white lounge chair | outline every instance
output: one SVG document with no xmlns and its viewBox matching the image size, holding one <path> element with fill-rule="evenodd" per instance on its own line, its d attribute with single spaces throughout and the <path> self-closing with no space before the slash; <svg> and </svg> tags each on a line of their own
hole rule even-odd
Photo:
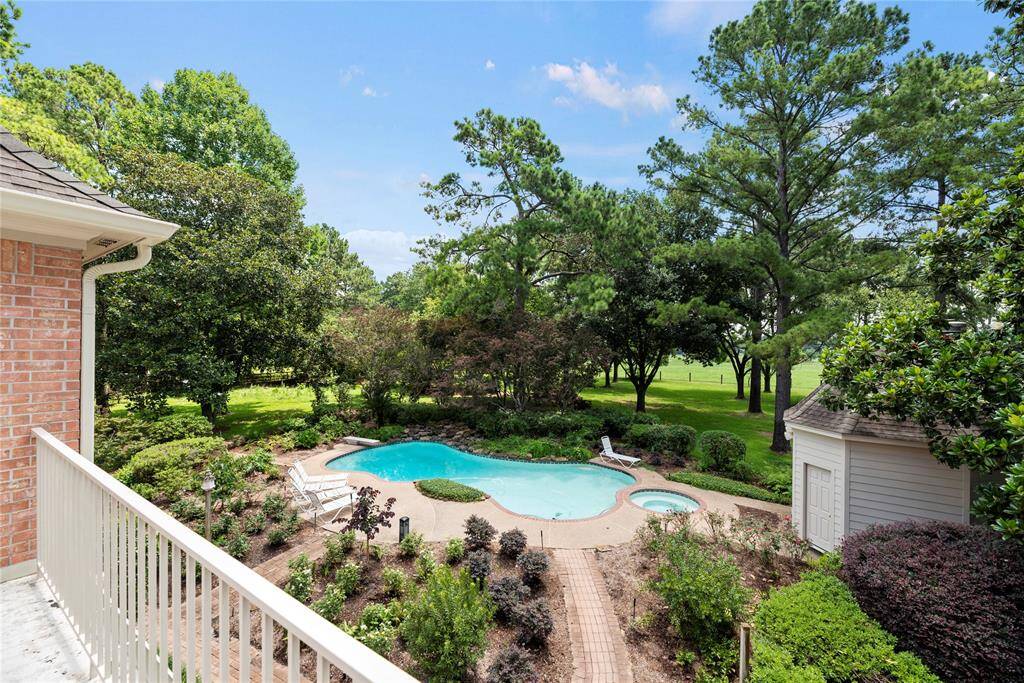
<svg viewBox="0 0 1024 683">
<path fill-rule="evenodd" d="M 640 458 L 625 455 L 614 452 L 611 442 L 608 436 L 601 437 L 602 447 L 602 458 L 610 463 L 622 465 L 627 468 L 631 468 L 641 462 Z"/>
<path fill-rule="evenodd" d="M 347 485 L 349 476 L 347 472 L 340 472 L 336 474 L 318 475 L 309 475 L 301 461 L 294 461 L 291 469 L 297 473 L 299 479 L 302 483 L 302 487 L 307 490 L 318 491 L 322 491 Z"/>
<path fill-rule="evenodd" d="M 351 490 L 345 495 L 329 499 L 324 499 L 318 494 L 314 492 L 310 492 L 308 496 L 311 506 L 314 524 L 316 524 L 318 516 L 334 513 L 327 524 L 334 523 L 343 510 L 354 505 L 356 494 L 356 490 L 352 487 L 346 487 Z"/>
</svg>

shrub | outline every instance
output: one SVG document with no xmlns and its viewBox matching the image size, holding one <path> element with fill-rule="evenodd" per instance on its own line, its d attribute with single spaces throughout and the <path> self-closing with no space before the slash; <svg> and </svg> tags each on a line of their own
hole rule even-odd
<svg viewBox="0 0 1024 683">
<path fill-rule="evenodd" d="M 489 547 L 497 532 L 493 525 L 485 519 L 476 515 L 472 515 L 465 520 L 464 527 L 465 533 L 464 533 L 466 548 L 470 551 Z"/>
<path fill-rule="evenodd" d="M 425 550 L 417 557 L 415 564 L 415 568 L 417 579 L 423 582 L 427 581 L 437 568 L 437 563 L 434 557 L 429 551 Z"/>
<path fill-rule="evenodd" d="M 746 443 L 732 432 L 717 430 L 709 430 L 702 433 L 699 438 L 700 452 L 698 463 L 701 469 L 728 474 L 734 474 L 740 470 L 746 453 Z"/>
<path fill-rule="evenodd" d="M 448 479 L 436 478 L 416 481 L 415 486 L 419 492 L 428 497 L 441 500 L 461 502 L 475 502 L 485 500 L 487 496 L 482 491 Z"/>
<path fill-rule="evenodd" d="M 536 419 L 536 425 L 534 429 L 536 433 L 559 437 L 563 437 L 572 434 L 586 440 L 594 440 L 600 435 L 604 422 L 600 417 L 578 411 L 576 412 L 552 412 L 537 414 Z"/>
<path fill-rule="evenodd" d="M 313 565 L 306 554 L 301 554 L 288 562 L 289 576 L 284 588 L 285 592 L 304 604 L 308 602 L 311 596 L 313 579 Z"/>
<path fill-rule="evenodd" d="M 691 427 L 684 425 L 669 425 L 634 423 L 628 428 L 625 439 L 630 443 L 651 452 L 655 460 L 661 459 L 657 456 L 667 456 L 668 461 L 680 464 L 691 454 L 696 441 L 696 431 Z"/>
<path fill-rule="evenodd" d="M 424 544 L 423 534 L 416 532 L 410 532 L 399 542 L 399 552 L 403 557 L 412 558 L 420 554 Z"/>
<path fill-rule="evenodd" d="M 262 448 L 257 448 L 256 450 L 243 456 L 241 465 L 243 475 L 248 476 L 258 472 L 266 474 L 274 473 L 278 471 L 274 458 L 273 453 L 266 449 Z"/>
<path fill-rule="evenodd" d="M 775 493 L 754 485 L 715 475 L 704 473 L 680 471 L 672 473 L 666 476 L 669 480 L 708 490 L 717 491 L 728 494 L 787 505 L 791 503 L 790 496 Z"/>
<path fill-rule="evenodd" d="M 334 623 L 340 619 L 347 595 L 338 584 L 331 583 L 326 587 L 323 596 L 312 604 L 312 608 L 322 617 Z"/>
<path fill-rule="evenodd" d="M 544 552 L 535 550 L 525 552 L 520 555 L 516 563 L 521 575 L 523 582 L 529 585 L 537 584 L 548 570 L 549 566 L 549 561 L 547 556 Z"/>
<path fill-rule="evenodd" d="M 241 560 L 247 556 L 251 548 L 251 544 L 249 538 L 244 534 L 239 531 L 230 535 L 224 544 L 224 550 L 230 555 L 236 559 Z"/>
<path fill-rule="evenodd" d="M 740 569 L 728 558 L 715 556 L 691 540 L 672 538 L 666 542 L 663 564 L 659 568 L 653 588 L 666 604 L 669 620 L 677 632 L 693 642 L 713 675 L 728 675 L 735 662 L 733 635 L 735 625 L 744 613 L 752 592 L 742 585 Z"/>
<path fill-rule="evenodd" d="M 173 414 L 154 420 L 145 420 L 135 416 L 125 417 L 98 417 L 95 424 L 95 459 L 97 465 L 108 471 L 114 471 L 126 464 L 133 454 L 156 444 L 184 439 L 212 436 L 212 424 L 201 416 L 192 414 Z"/>
<path fill-rule="evenodd" d="M 483 415 L 477 422 L 476 430 L 483 435 L 489 437 L 494 437 L 516 435 L 524 435 L 530 433 L 530 425 L 524 417 L 515 413 L 503 411 Z"/>
<path fill-rule="evenodd" d="M 299 524 L 299 520 L 297 514 L 293 512 L 280 523 L 271 528 L 267 536 L 267 541 L 269 545 L 277 547 L 284 544 L 298 532 Z"/>
<path fill-rule="evenodd" d="M 527 538 L 525 532 L 515 527 L 515 529 L 502 533 L 499 539 L 499 550 L 502 555 L 511 559 L 517 559 L 527 547 Z"/>
<path fill-rule="evenodd" d="M 447 542 L 445 550 L 446 561 L 450 564 L 455 564 L 461 561 L 465 555 L 465 544 L 462 538 L 452 538 Z"/>
<path fill-rule="evenodd" d="M 203 505 L 195 499 L 191 498 L 182 498 L 169 506 L 169 511 L 175 518 L 184 523 L 196 521 L 203 519 L 205 515 L 205 510 Z"/>
<path fill-rule="evenodd" d="M 789 652 L 767 640 L 762 639 L 755 633 L 754 637 L 752 666 L 749 679 L 750 683 L 827 683 L 819 670 L 812 666 L 797 666 Z"/>
<path fill-rule="evenodd" d="M 408 613 L 400 628 L 408 651 L 424 674 L 431 680 L 460 680 L 468 669 L 478 661 L 487 643 L 487 633 L 490 627 L 493 610 L 486 595 L 465 571 L 453 574 L 450 568 L 442 566 L 432 574 L 421 597 L 408 606 Z"/>
<path fill-rule="evenodd" d="M 402 571 L 394 568 L 387 567 L 382 570 L 381 575 L 381 583 L 384 594 L 391 597 L 400 597 L 404 595 L 408 587 L 408 579 Z"/>
<path fill-rule="evenodd" d="M 346 596 L 351 595 L 357 590 L 362 578 L 362 568 L 357 562 L 349 561 L 336 571 L 333 583 L 343 591 Z"/>
<path fill-rule="evenodd" d="M 386 656 L 390 653 L 396 637 L 399 620 L 393 605 L 385 605 L 378 603 L 369 603 L 365 607 L 357 623 L 353 625 L 344 625 L 343 630 L 382 656 Z"/>
<path fill-rule="evenodd" d="M 167 442 L 148 447 L 133 455 L 115 474 L 118 480 L 138 491 L 142 491 L 173 502 L 178 500 L 184 492 L 201 493 L 202 472 L 220 455 L 233 460 L 227 453 L 226 445 L 223 439 L 212 437 L 200 437 Z M 218 478 L 218 486 L 214 493 L 219 497 L 230 493 Z"/>
<path fill-rule="evenodd" d="M 496 610 L 496 616 L 500 619 L 508 621 L 512 620 L 515 612 L 530 595 L 530 589 L 516 576 L 507 576 L 491 582 L 489 589 L 489 593 Z"/>
<path fill-rule="evenodd" d="M 511 645 L 499 653 L 488 668 L 485 683 L 535 683 L 539 680 L 529 653 L 517 645 Z"/>
<path fill-rule="evenodd" d="M 241 526 L 237 517 L 232 514 L 225 513 L 218 516 L 212 525 L 211 536 L 215 539 L 222 540 L 226 537 L 240 532 Z"/>
<path fill-rule="evenodd" d="M 305 449 L 311 449 L 317 447 L 323 438 L 322 434 L 314 428 L 307 428 L 294 432 L 293 436 L 296 446 Z"/>
<path fill-rule="evenodd" d="M 147 423 L 145 429 L 152 443 L 161 443 L 178 440 L 212 436 L 213 432 L 213 426 L 205 417 L 195 414 L 171 414 Z"/>
<path fill-rule="evenodd" d="M 284 518 L 284 513 L 287 507 L 284 497 L 279 494 L 273 493 L 269 493 L 263 501 L 261 507 L 264 514 L 271 520 L 279 522 Z"/>
<path fill-rule="evenodd" d="M 849 681 L 884 680 L 924 683 L 940 683 L 914 655 L 895 652 L 896 639 L 860 610 L 848 588 L 836 577 L 810 571 L 797 583 L 776 591 L 759 605 L 754 617 L 759 642 L 766 641 L 788 653 L 794 666 L 799 668 L 814 667 L 828 681 L 844 682 Z M 776 663 L 780 656 L 769 651 L 769 664 Z M 804 671 L 802 675 L 813 676 L 813 672 Z"/>
<path fill-rule="evenodd" d="M 633 412 L 610 407 L 603 407 L 599 408 L 593 408 L 588 411 L 590 415 L 594 416 L 602 422 L 599 431 L 601 435 L 606 435 L 612 438 L 622 438 L 626 433 L 634 421 Z"/>
<path fill-rule="evenodd" d="M 247 535 L 254 536 L 260 534 L 265 528 L 267 523 L 267 519 L 264 512 L 260 511 L 247 516 L 243 520 L 243 530 Z"/>
<path fill-rule="evenodd" d="M 354 545 L 354 532 L 349 531 L 335 534 L 324 541 L 324 552 L 318 564 L 319 572 L 322 576 L 328 576 L 342 565 L 346 557 L 352 549 Z"/>
<path fill-rule="evenodd" d="M 485 550 L 480 549 L 469 553 L 467 560 L 467 569 L 471 577 L 479 583 L 483 584 L 489 576 L 491 571 L 491 565 L 490 554 Z"/>
<path fill-rule="evenodd" d="M 374 560 L 378 562 L 382 561 L 385 555 L 383 547 L 374 543 L 369 546 L 369 556 Z"/>
<path fill-rule="evenodd" d="M 1004 541 L 989 528 L 944 522 L 901 522 L 874 526 L 847 538 L 842 545 L 842 569 L 839 576 L 846 582 L 862 609 L 896 637 L 899 648 L 916 652 L 930 669 L 946 680 L 1024 680 L 1024 548 Z"/>
<path fill-rule="evenodd" d="M 518 637 L 520 644 L 526 645 L 546 643 L 548 637 L 553 630 L 553 619 L 547 604 L 541 600 L 535 600 L 519 606 L 513 613 L 513 620 L 518 628 Z"/>
</svg>

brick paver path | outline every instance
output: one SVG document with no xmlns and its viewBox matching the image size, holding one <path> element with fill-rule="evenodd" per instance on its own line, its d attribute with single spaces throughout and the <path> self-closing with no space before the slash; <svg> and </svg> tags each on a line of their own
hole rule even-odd
<svg viewBox="0 0 1024 683">
<path fill-rule="evenodd" d="M 632 673 L 622 634 L 602 575 L 594 560 L 592 550 L 570 549 L 555 549 L 554 554 L 566 604 L 573 661 L 573 683 L 632 683 Z"/>
</svg>

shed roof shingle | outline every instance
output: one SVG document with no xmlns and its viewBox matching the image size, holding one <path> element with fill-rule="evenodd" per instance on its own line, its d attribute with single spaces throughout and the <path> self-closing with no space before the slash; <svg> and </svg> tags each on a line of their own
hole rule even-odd
<svg viewBox="0 0 1024 683">
<path fill-rule="evenodd" d="M 59 168 L 57 164 L 30 148 L 4 128 L 0 126 L 0 187 L 137 216 L 149 216 L 111 197 Z"/>
<path fill-rule="evenodd" d="M 821 394 L 828 386 L 822 384 L 801 401 L 784 413 L 787 424 L 800 425 L 839 434 L 909 442 L 926 443 L 930 440 L 919 424 L 883 415 L 872 417 L 864 417 L 850 410 L 832 411 L 824 405 Z"/>
</svg>

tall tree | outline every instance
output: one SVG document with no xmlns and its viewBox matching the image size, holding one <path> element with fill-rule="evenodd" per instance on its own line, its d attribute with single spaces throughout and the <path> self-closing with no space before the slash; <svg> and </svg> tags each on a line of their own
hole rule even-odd
<svg viewBox="0 0 1024 683">
<path fill-rule="evenodd" d="M 200 404 L 203 414 L 211 418 L 226 410 L 227 393 L 237 380 L 255 368 L 291 367 L 292 354 L 316 330 L 336 303 L 338 274 L 328 259 L 311 257 L 312 232 L 302 224 L 298 199 L 232 168 L 209 169 L 168 154 L 129 150 L 118 157 L 117 197 L 151 215 L 183 226 L 171 240 L 155 248 L 152 263 L 142 270 L 101 280 L 102 326 L 106 328 L 97 353 L 104 380 L 139 404 L 161 403 L 166 396 L 185 396 Z"/>
<path fill-rule="evenodd" d="M 142 89 L 139 105 L 122 117 L 125 141 L 131 146 L 160 152 L 173 153 L 188 161 L 210 168 L 232 166 L 281 190 L 293 191 L 298 165 L 287 143 L 273 131 L 264 111 L 250 101 L 249 93 L 231 73 L 179 69 L 160 91 L 148 85 Z"/>
<path fill-rule="evenodd" d="M 13 0 L 3 0 L 0 4 L 0 68 L 5 74 L 9 72 L 12 65 L 17 62 L 24 49 L 28 44 L 21 42 L 17 39 L 17 33 L 15 24 L 21 17 L 22 11 Z"/>
<path fill-rule="evenodd" d="M 710 132 L 711 139 L 700 154 L 686 154 L 675 142 L 662 138 L 652 150 L 652 161 L 645 172 L 678 189 L 709 196 L 738 231 L 749 261 L 762 268 L 775 300 L 775 335 L 760 346 L 771 354 L 776 373 L 773 451 L 787 451 L 783 414 L 791 402 L 791 368 L 805 342 L 822 332 L 824 315 L 817 305 L 823 294 L 863 280 L 875 271 L 873 264 L 860 262 L 841 267 L 841 258 L 850 256 L 850 235 L 856 223 L 848 218 L 856 208 L 876 206 L 878 197 L 853 194 L 848 177 L 873 159 L 869 143 L 875 130 L 866 109 L 882 93 L 886 59 L 907 42 L 906 14 L 894 7 L 879 13 L 874 5 L 853 1 L 760 0 L 746 18 L 719 27 L 712 33 L 708 54 L 701 57 L 695 75 L 698 81 L 718 96 L 725 111 L 721 114 L 684 97 L 678 107 L 691 126 Z"/>
</svg>

